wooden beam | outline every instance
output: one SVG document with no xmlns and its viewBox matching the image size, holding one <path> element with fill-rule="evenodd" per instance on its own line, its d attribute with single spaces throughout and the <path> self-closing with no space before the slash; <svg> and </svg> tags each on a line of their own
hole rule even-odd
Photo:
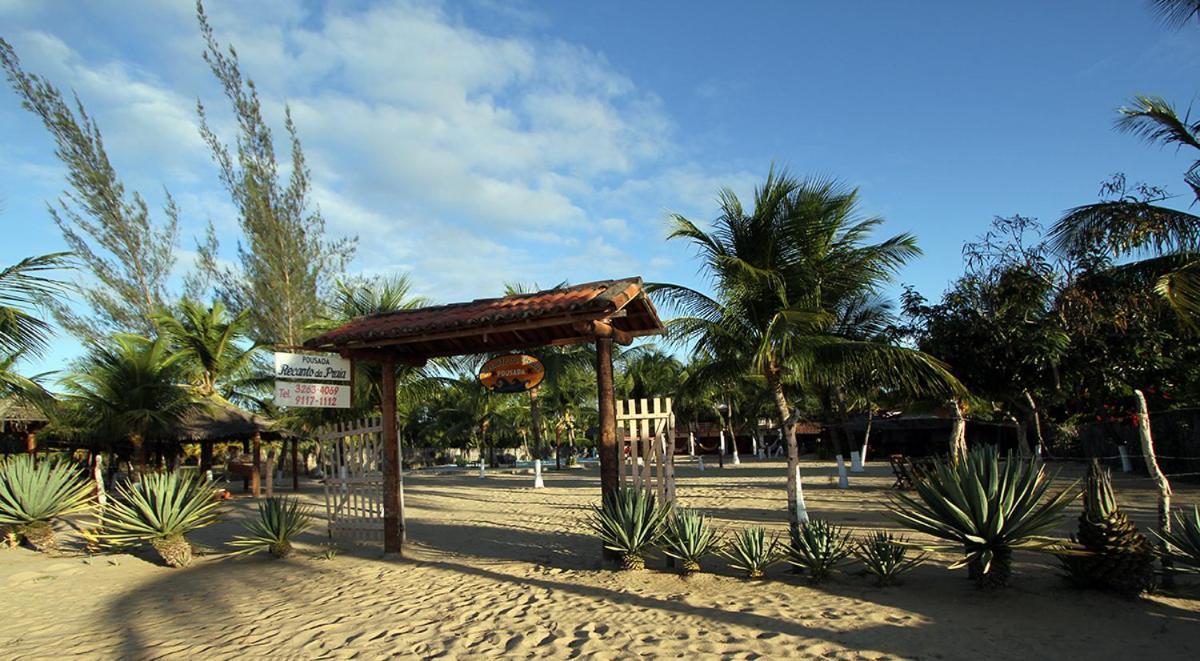
<svg viewBox="0 0 1200 661">
<path fill-rule="evenodd" d="M 631 344 L 633 340 L 633 335 L 626 331 L 618 329 L 612 325 L 610 321 L 596 320 L 588 322 L 578 322 L 573 325 L 573 329 L 579 333 L 591 335 L 596 338 L 602 338 L 611 339 L 624 346 Z"/>
<path fill-rule="evenodd" d="M 404 534 L 403 525 L 401 484 L 400 480 L 401 462 L 397 424 L 397 401 L 395 376 L 396 364 L 395 359 L 388 355 L 382 362 L 381 407 L 382 418 L 383 466 L 384 552 L 398 554 L 402 552 Z"/>
<path fill-rule="evenodd" d="M 362 360 L 381 363 L 387 360 L 393 361 L 393 363 L 415 367 L 423 367 L 427 361 L 426 356 L 386 349 L 364 349 L 342 348 L 338 352 L 341 357 L 353 360 Z"/>
</svg>

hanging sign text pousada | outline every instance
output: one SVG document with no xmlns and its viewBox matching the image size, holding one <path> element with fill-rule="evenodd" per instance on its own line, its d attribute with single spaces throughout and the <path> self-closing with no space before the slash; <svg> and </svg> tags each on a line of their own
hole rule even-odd
<svg viewBox="0 0 1200 661">
<path fill-rule="evenodd" d="M 274 355 L 275 372 L 274 376 L 278 379 L 310 380 L 323 381 L 337 381 L 344 382 L 350 380 L 351 361 L 334 354 L 304 354 L 277 352 Z"/>
</svg>

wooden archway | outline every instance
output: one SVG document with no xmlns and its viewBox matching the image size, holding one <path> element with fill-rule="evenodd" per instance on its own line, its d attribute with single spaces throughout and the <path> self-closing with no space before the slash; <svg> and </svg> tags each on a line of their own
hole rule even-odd
<svg viewBox="0 0 1200 661">
<path fill-rule="evenodd" d="M 619 458 L 612 360 L 613 343 L 628 345 L 635 337 L 663 333 L 665 329 L 639 277 L 594 282 L 530 293 L 364 316 L 306 342 L 305 349 L 337 352 L 344 357 L 381 363 L 383 376 L 381 412 L 383 419 L 383 451 L 394 460 L 385 462 L 384 481 L 384 552 L 400 553 L 404 536 L 401 512 L 402 494 L 396 409 L 395 368 L 399 365 L 423 366 L 430 358 L 520 350 L 595 342 L 599 410 L 601 482 L 602 495 L 619 488 Z"/>
</svg>

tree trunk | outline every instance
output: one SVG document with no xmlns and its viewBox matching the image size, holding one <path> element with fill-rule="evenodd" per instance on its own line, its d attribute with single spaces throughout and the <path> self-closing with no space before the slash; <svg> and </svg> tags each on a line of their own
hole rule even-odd
<svg viewBox="0 0 1200 661">
<path fill-rule="evenodd" d="M 1162 472 L 1156 457 L 1147 402 L 1142 391 L 1135 388 L 1134 392 L 1138 407 L 1138 429 L 1143 457 L 1148 471 L 1158 490 L 1158 531 L 1160 536 L 1166 536 L 1171 530 L 1170 509 L 1172 490 L 1166 475 Z M 1164 552 L 1161 556 L 1164 573 L 1164 584 L 1169 588 L 1174 579 L 1168 555 Z"/>
<path fill-rule="evenodd" d="M 540 408 L 538 398 L 538 389 L 534 388 L 529 390 L 531 425 L 531 438 L 535 453 L 533 458 L 538 460 L 543 459 L 542 433 Z"/>
<path fill-rule="evenodd" d="M 254 498 L 261 498 L 262 459 L 261 442 L 261 434 L 256 431 L 251 440 L 252 450 L 251 492 Z"/>
<path fill-rule="evenodd" d="M 129 434 L 129 440 L 133 448 L 134 461 L 136 474 L 139 481 L 145 472 L 147 461 L 147 449 L 145 446 L 144 440 L 140 434 Z"/>
<path fill-rule="evenodd" d="M 789 525 L 793 531 L 798 531 L 800 524 L 808 519 L 805 505 L 800 494 L 799 453 L 795 432 L 794 421 L 784 392 L 779 374 L 773 366 L 769 366 L 764 372 L 779 415 L 783 434 L 787 449 L 788 465 L 787 488 Z"/>
<path fill-rule="evenodd" d="M 873 407 L 869 404 L 868 404 L 866 425 L 862 447 L 860 460 L 865 465 L 868 460 L 869 442 L 873 424 Z"/>
<path fill-rule="evenodd" d="M 951 400 L 949 404 L 952 422 L 951 427 L 951 432 L 949 441 L 951 462 L 956 463 L 965 456 L 967 451 L 966 436 L 965 437 L 966 423 L 963 414 L 961 402 L 957 400 Z"/>
<path fill-rule="evenodd" d="M 1025 389 L 1024 394 L 1028 407 L 1028 417 L 1033 429 L 1034 435 L 1034 447 L 1039 457 L 1044 451 L 1044 442 L 1040 420 L 1040 414 L 1036 402 L 1029 391 Z"/>
<path fill-rule="evenodd" d="M 1031 457 L 1031 453 L 1028 441 L 1028 428 L 1025 420 L 1014 416 L 1014 420 L 1017 439 L 1018 453 L 1023 458 Z"/>
</svg>

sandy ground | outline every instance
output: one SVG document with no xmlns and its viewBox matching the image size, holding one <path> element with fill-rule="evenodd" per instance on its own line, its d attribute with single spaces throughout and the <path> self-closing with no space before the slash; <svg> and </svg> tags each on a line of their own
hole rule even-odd
<svg viewBox="0 0 1200 661">
<path fill-rule="evenodd" d="M 744 582 L 711 558 L 706 569 L 717 571 L 683 580 L 654 559 L 645 573 L 621 573 L 600 568 L 597 543 L 582 527 L 587 507 L 599 497 L 596 470 L 547 474 L 545 490 L 532 490 L 530 476 L 409 474 L 406 478 L 411 540 L 403 560 L 383 560 L 373 547 L 342 549 L 332 561 L 315 558 L 326 541 L 322 528 L 307 536 L 294 560 L 200 558 L 186 571 L 159 567 L 149 555 L 44 557 L 24 549 L 0 552 L 0 658 L 187 658 L 572 657 L 625 658 L 637 656 L 710 658 L 815 657 L 846 659 L 917 658 L 931 659 L 1200 658 L 1200 581 L 1185 582 L 1181 591 L 1136 602 L 1069 589 L 1057 576 L 1053 558 L 1021 553 L 1010 590 L 982 594 L 942 556 L 918 570 L 901 586 L 881 589 L 851 572 L 815 588 L 779 565 L 761 582 Z M 749 462 L 722 470 L 681 466 L 677 488 L 682 504 L 706 509 L 727 529 L 754 523 L 785 531 L 783 465 Z M 829 464 L 810 462 L 804 468 L 809 511 L 861 531 L 892 526 L 883 512 L 892 478 L 886 465 L 874 464 L 845 491 L 835 489 Z M 1143 526 L 1153 520 L 1153 500 L 1148 479 L 1118 477 L 1119 495 Z M 237 531 L 253 501 L 233 500 L 222 523 L 195 535 L 195 542 L 216 549 Z M 1194 484 L 1177 486 L 1177 504 L 1200 501 L 1200 489 Z M 319 504 L 319 485 L 309 484 L 303 497 Z"/>
</svg>

